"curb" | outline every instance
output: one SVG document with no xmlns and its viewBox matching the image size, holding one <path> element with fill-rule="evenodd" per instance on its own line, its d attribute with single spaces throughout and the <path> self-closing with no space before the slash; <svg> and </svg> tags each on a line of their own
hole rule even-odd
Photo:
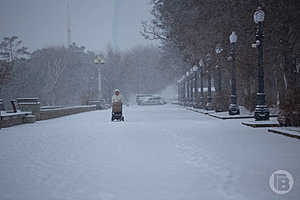
<svg viewBox="0 0 300 200">
<path fill-rule="evenodd" d="M 217 116 L 219 115 L 209 113 L 208 115 L 216 118 L 225 120 L 230 119 L 246 119 L 255 118 L 251 115 L 241 115 L 225 116 Z"/>
<path fill-rule="evenodd" d="M 185 107 L 185 109 L 191 111 L 203 114 L 208 115 L 212 117 L 224 120 L 233 119 L 250 119 L 254 118 L 254 115 L 241 115 L 225 116 L 221 116 L 217 115 L 214 111 L 198 110 L 194 109 L 190 107 Z M 278 115 L 274 114 L 272 115 L 269 116 L 271 117 L 278 117 Z M 267 127 L 269 127 L 268 125 Z"/>
<path fill-rule="evenodd" d="M 272 129 L 268 129 L 268 132 L 271 133 L 277 134 L 293 138 L 300 139 L 300 135 L 296 135 L 286 132 L 282 130 Z"/>
<path fill-rule="evenodd" d="M 192 108 L 187 107 L 186 109 L 190 111 L 191 111 L 203 114 L 208 115 L 209 113 L 209 111 L 203 110 L 196 110 Z"/>
<path fill-rule="evenodd" d="M 280 124 L 275 122 L 271 123 L 266 123 L 268 124 L 264 123 L 259 123 L 255 122 L 257 123 L 251 122 L 241 122 L 242 125 L 248 126 L 254 128 L 259 128 L 274 127 L 280 127 Z"/>
</svg>

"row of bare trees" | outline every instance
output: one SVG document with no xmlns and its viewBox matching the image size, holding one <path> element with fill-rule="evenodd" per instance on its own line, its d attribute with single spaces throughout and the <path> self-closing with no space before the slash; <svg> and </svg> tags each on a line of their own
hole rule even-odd
<svg viewBox="0 0 300 200">
<path fill-rule="evenodd" d="M 238 36 L 237 49 L 238 83 L 239 103 L 246 106 L 249 110 L 254 110 L 257 84 L 257 51 L 251 48 L 251 43 L 255 42 L 255 35 L 256 27 L 253 21 L 253 14 L 258 5 L 262 6 L 266 14 L 264 25 L 265 41 L 265 52 L 264 57 L 265 75 L 265 83 L 267 99 L 269 106 L 275 106 L 280 99 L 281 114 L 285 116 L 292 124 L 297 124 L 295 119 L 300 121 L 295 115 L 299 115 L 300 109 L 299 104 L 300 100 L 299 71 L 297 67 L 296 58 L 300 56 L 300 46 L 299 41 L 300 37 L 300 15 L 299 11 L 300 7 L 300 2 L 297 0 L 270 0 L 266 1 L 238 0 L 188 0 L 184 1 L 178 0 L 152 0 L 153 9 L 152 10 L 153 20 L 143 23 L 144 30 L 142 33 L 147 39 L 154 40 L 160 40 L 163 47 L 172 51 L 176 47 L 186 62 L 191 65 L 199 63 L 199 60 L 209 53 L 215 56 L 215 49 L 218 45 L 224 50 L 219 61 L 223 67 L 225 74 L 229 74 L 230 67 L 226 58 L 229 56 L 230 45 L 228 38 L 232 31 L 237 32 Z M 291 115 L 293 112 L 299 114 Z M 211 72 L 216 69 L 210 69 Z"/>
<path fill-rule="evenodd" d="M 19 97 L 39 97 L 43 105 L 70 105 L 77 104 L 84 101 L 84 99 L 93 98 L 92 94 L 96 93 L 97 88 L 96 79 L 91 85 L 93 75 L 97 70 L 93 62 L 95 54 L 92 52 L 86 51 L 84 47 L 80 47 L 73 43 L 69 48 L 61 47 L 50 47 L 37 50 L 30 54 L 26 54 L 27 57 L 12 63 L 6 60 L 2 60 L 2 62 L 9 63 L 9 68 L 10 72 L 5 83 L 1 85 L 2 89 L 1 93 L 1 97 L 6 100 L 13 99 Z"/>
<path fill-rule="evenodd" d="M 93 62 L 97 56 L 94 52 L 88 51 L 83 47 L 79 46 L 74 43 L 68 47 L 49 47 L 36 50 L 31 53 L 23 46 L 21 41 L 14 36 L 10 38 L 4 38 L 0 46 L 1 58 L 0 78 L 1 86 L 0 97 L 6 101 L 20 97 L 39 97 L 41 101 L 42 105 L 76 105 L 85 103 L 89 100 L 96 100 L 100 98 L 99 89 L 99 70 L 101 74 L 102 85 L 101 88 L 103 97 L 109 102 L 114 89 L 117 88 L 121 89 L 123 95 L 128 99 L 138 93 L 155 93 L 167 86 L 174 78 L 174 71 L 181 62 L 175 64 L 162 58 L 162 50 L 156 47 L 152 47 L 138 46 L 129 50 L 123 51 L 114 49 L 109 46 L 106 51 L 100 55 L 106 61 L 104 65 L 97 65 Z"/>
</svg>

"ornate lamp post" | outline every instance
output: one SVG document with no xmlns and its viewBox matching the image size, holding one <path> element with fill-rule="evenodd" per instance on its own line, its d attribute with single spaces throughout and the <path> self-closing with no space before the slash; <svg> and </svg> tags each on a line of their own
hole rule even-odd
<svg viewBox="0 0 300 200">
<path fill-rule="evenodd" d="M 211 72 L 210 68 L 211 60 L 211 55 L 208 53 L 206 57 L 207 66 L 208 82 L 208 92 L 207 99 L 206 110 L 213 110 L 212 102 L 212 98 L 211 85 L 212 87 L 211 82 Z"/>
<path fill-rule="evenodd" d="M 194 92 L 193 99 L 193 105 L 195 108 L 198 107 L 198 84 L 197 85 L 198 77 L 198 68 L 195 64 L 192 69 L 194 77 L 193 80 L 194 78 L 193 82 L 194 80 L 194 85 L 193 94 Z"/>
<path fill-rule="evenodd" d="M 98 77 L 98 98 L 103 98 L 102 80 L 101 69 L 100 67 L 97 67 Z M 105 64 L 104 60 L 101 56 L 97 56 L 94 60 L 94 64 L 98 65 L 99 63 L 103 65 Z"/>
<path fill-rule="evenodd" d="M 184 97 L 185 93 L 184 86 L 184 77 L 183 75 L 180 81 L 180 105 L 184 105 Z"/>
<path fill-rule="evenodd" d="M 221 69 L 222 70 L 220 65 L 218 64 L 220 63 L 219 60 L 219 55 L 222 53 L 223 49 L 218 45 L 215 50 L 215 51 L 217 55 L 217 63 L 216 67 L 218 74 L 218 91 L 217 95 L 218 93 L 216 100 L 217 105 L 216 103 L 216 110 L 214 111 L 218 112 L 222 112 L 223 111 L 222 94 L 222 73 Z"/>
<path fill-rule="evenodd" d="M 199 62 L 200 70 L 200 96 L 199 101 L 200 99 L 200 108 L 203 109 L 204 107 L 204 88 L 203 90 L 204 82 L 203 76 L 204 64 L 203 60 L 202 58 Z"/>
<path fill-rule="evenodd" d="M 193 106 L 194 92 L 193 77 L 193 69 L 191 68 L 189 72 L 190 73 L 189 76 L 190 93 L 189 106 Z"/>
<path fill-rule="evenodd" d="M 186 80 L 185 75 L 183 75 L 182 80 L 181 86 L 182 88 L 182 93 L 181 102 L 184 107 L 185 105 L 186 91 Z"/>
<path fill-rule="evenodd" d="M 267 107 L 265 102 L 264 83 L 264 78 L 263 57 L 263 42 L 264 38 L 263 27 L 262 22 L 263 24 L 265 14 L 261 7 L 258 7 L 253 17 L 254 17 L 254 22 L 258 25 L 258 29 L 256 33 L 256 43 L 251 46 L 258 48 L 258 89 L 255 112 L 255 119 L 258 120 L 268 120 L 270 115 L 268 107 Z"/>
<path fill-rule="evenodd" d="M 181 79 L 177 81 L 177 97 L 178 95 L 177 100 L 180 105 L 181 99 Z"/>
<path fill-rule="evenodd" d="M 229 38 L 230 42 L 232 45 L 231 59 L 232 61 L 232 77 L 231 84 L 232 88 L 231 95 L 230 101 L 231 100 L 229 107 L 229 115 L 236 115 L 240 114 L 239 106 L 237 104 L 236 84 L 236 75 L 235 58 L 235 43 L 236 43 L 238 38 L 235 32 L 232 32 L 232 33 Z"/>
<path fill-rule="evenodd" d="M 189 105 L 190 90 L 189 81 L 189 73 L 187 70 L 185 78 L 186 82 L 185 80 L 186 84 L 186 92 L 185 105 Z"/>
</svg>

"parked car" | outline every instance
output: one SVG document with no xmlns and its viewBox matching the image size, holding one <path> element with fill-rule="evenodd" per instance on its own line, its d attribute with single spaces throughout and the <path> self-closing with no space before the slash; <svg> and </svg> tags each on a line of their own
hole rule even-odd
<svg viewBox="0 0 300 200">
<path fill-rule="evenodd" d="M 137 105 L 141 105 L 141 104 L 145 99 L 154 96 L 150 94 L 136 94 L 136 101 Z"/>
<path fill-rule="evenodd" d="M 141 103 L 141 105 L 162 105 L 166 104 L 166 102 L 162 97 L 158 96 L 151 96 L 153 97 L 148 97 L 144 99 Z"/>
</svg>

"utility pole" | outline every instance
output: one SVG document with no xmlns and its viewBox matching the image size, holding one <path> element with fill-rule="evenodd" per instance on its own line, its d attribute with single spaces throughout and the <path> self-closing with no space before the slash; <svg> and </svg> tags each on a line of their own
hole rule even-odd
<svg viewBox="0 0 300 200">
<path fill-rule="evenodd" d="M 113 45 L 114 49 L 119 49 L 118 39 L 119 25 L 119 15 L 120 5 L 120 1 L 118 0 L 114 0 L 114 13 L 113 20 L 112 31 Z"/>
<path fill-rule="evenodd" d="M 69 0 L 67 0 L 67 44 L 69 48 L 71 44 L 71 22 L 70 9 L 70 5 Z"/>
</svg>

